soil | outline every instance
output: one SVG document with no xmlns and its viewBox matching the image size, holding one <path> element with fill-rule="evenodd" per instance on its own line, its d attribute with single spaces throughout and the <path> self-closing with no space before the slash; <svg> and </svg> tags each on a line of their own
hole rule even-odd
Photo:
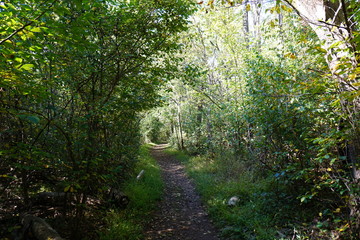
<svg viewBox="0 0 360 240">
<path fill-rule="evenodd" d="M 170 240 L 220 240 L 217 236 L 217 231 L 210 220 L 201 203 L 200 196 L 196 193 L 194 185 L 185 173 L 183 165 L 174 157 L 167 154 L 163 151 L 168 145 L 162 144 L 155 146 L 152 150 L 152 155 L 158 162 L 162 171 L 162 177 L 165 184 L 165 188 L 163 198 L 159 203 L 158 210 L 154 213 L 151 221 L 144 234 L 146 240 L 159 239 Z"/>
</svg>

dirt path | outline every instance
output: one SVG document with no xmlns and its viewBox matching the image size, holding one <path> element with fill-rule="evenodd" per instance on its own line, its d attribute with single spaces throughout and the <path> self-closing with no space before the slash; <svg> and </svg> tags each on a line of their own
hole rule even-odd
<svg viewBox="0 0 360 240">
<path fill-rule="evenodd" d="M 184 171 L 184 167 L 173 157 L 168 155 L 163 152 L 167 145 L 158 145 L 152 149 L 152 155 L 158 162 L 162 170 L 162 176 L 165 183 L 165 190 L 163 199 L 159 204 L 159 208 L 154 214 L 153 219 L 149 225 L 145 233 L 145 239 L 150 240 L 150 239 L 187 240 L 220 240 L 216 235 L 216 231 L 209 219 L 201 204 L 199 196 L 195 191 L 195 188 L 186 175 Z"/>
</svg>

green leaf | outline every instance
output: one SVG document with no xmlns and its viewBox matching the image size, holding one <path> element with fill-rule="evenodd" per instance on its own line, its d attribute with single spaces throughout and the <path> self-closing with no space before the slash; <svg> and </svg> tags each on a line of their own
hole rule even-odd
<svg viewBox="0 0 360 240">
<path fill-rule="evenodd" d="M 40 27 L 36 27 L 34 28 L 33 28 L 29 31 L 34 32 L 42 32 L 41 28 Z"/>
<path fill-rule="evenodd" d="M 29 71 L 30 70 L 35 66 L 32 64 L 25 64 L 21 66 L 20 69 Z"/>
<path fill-rule="evenodd" d="M 42 48 L 38 46 L 33 46 L 29 47 L 30 52 L 31 51 L 35 51 L 43 49 Z"/>
<path fill-rule="evenodd" d="M 37 124 L 38 122 L 39 124 L 40 120 L 37 116 L 28 116 L 27 119 L 33 123 Z"/>
<path fill-rule="evenodd" d="M 35 124 L 38 124 L 40 122 L 40 118 L 36 116 L 32 115 L 18 115 L 19 118 L 27 120 Z"/>
</svg>

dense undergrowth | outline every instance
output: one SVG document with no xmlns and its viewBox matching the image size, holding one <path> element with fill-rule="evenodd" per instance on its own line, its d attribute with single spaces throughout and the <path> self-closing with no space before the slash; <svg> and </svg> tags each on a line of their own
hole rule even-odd
<svg viewBox="0 0 360 240">
<path fill-rule="evenodd" d="M 110 192 L 123 192 L 120 188 L 133 172 L 137 159 L 140 142 L 139 123 L 140 113 L 159 104 L 160 97 L 157 91 L 168 79 L 172 79 L 171 64 L 162 61 L 178 49 L 177 35 L 186 28 L 188 16 L 193 13 L 191 1 L 134 1 L 100 0 L 87 1 L 81 0 L 48 1 L 30 0 L 6 0 L 0 2 L 0 236 L 13 231 L 2 228 L 12 219 L 30 212 L 49 221 L 55 216 L 61 219 L 68 231 L 58 233 L 70 239 L 80 239 L 90 235 L 96 240 L 95 231 L 107 209 L 94 210 L 96 202 L 108 202 Z M 59 202 L 66 207 L 49 216 L 47 209 L 34 210 L 34 203 L 41 194 L 55 196 L 72 196 Z M 134 185 L 133 195 L 140 190 L 140 185 Z M 55 204 L 47 203 L 52 210 Z M 16 219 L 13 224 L 20 224 L 20 220 Z M 63 219 L 71 219 L 70 223 Z"/>
<path fill-rule="evenodd" d="M 100 239 L 105 240 L 135 240 L 142 239 L 143 228 L 148 220 L 149 214 L 156 206 L 157 201 L 161 198 L 163 187 L 163 183 L 160 176 L 160 170 L 155 161 L 150 155 L 150 145 L 145 145 L 140 148 L 139 162 L 136 165 L 136 172 L 138 173 L 144 169 L 145 174 L 138 181 L 135 176 L 125 184 L 124 192 L 130 199 L 129 205 L 125 210 L 115 209 L 109 212 L 106 218 L 107 226 L 106 230 L 100 233 Z"/>
</svg>

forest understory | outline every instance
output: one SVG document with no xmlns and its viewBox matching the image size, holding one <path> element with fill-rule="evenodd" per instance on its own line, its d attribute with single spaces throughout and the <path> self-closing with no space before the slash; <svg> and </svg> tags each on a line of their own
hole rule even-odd
<svg viewBox="0 0 360 240">
<path fill-rule="evenodd" d="M 155 211 L 167 185 L 161 179 L 161 168 L 150 155 L 149 143 L 168 143 L 173 147 L 164 151 L 177 156 L 201 195 L 201 200 L 222 239 L 360 239 L 360 89 L 360 34 L 359 30 L 360 6 L 358 0 L 222 0 L 192 1 L 188 0 L 2 0 L 0 7 L 0 239 L 45 239 L 49 238 L 80 239 L 143 239 L 148 217 Z"/>
</svg>

